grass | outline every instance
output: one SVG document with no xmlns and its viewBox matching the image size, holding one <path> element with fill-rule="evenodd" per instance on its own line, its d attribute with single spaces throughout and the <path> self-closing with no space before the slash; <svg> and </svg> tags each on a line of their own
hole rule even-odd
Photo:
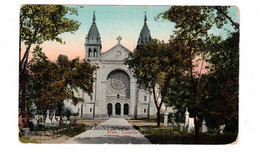
<svg viewBox="0 0 260 159">
<path fill-rule="evenodd" d="M 195 140 L 195 136 L 194 132 L 188 133 L 187 128 L 186 128 L 181 131 L 180 132 L 180 128 L 176 127 L 172 128 L 173 127 L 166 127 L 168 128 L 163 127 L 147 126 L 142 126 L 140 127 L 136 126 L 134 127 L 147 137 L 146 138 L 153 144 L 229 144 L 235 141 L 237 137 L 237 133 L 227 134 L 206 133 L 201 133 L 198 138 L 197 143 Z"/>
<path fill-rule="evenodd" d="M 56 133 L 54 134 L 60 136 L 62 135 L 65 135 L 71 137 L 75 136 L 85 131 L 86 131 L 86 125 L 84 124 L 68 124 L 70 125 L 65 125 L 53 127 L 51 126 L 42 127 L 40 130 L 41 131 L 48 131 L 52 133 Z"/>
<path fill-rule="evenodd" d="M 31 138 L 25 137 L 19 137 L 20 142 L 25 143 L 39 143 L 37 141 L 33 140 L 29 139 Z"/>
<path fill-rule="evenodd" d="M 66 129 L 65 129 L 62 131 L 58 132 L 58 134 L 63 135 L 70 136 L 68 137 L 73 137 L 81 133 L 86 131 L 86 125 L 84 124 L 75 124 L 73 125 L 72 125 Z"/>
</svg>

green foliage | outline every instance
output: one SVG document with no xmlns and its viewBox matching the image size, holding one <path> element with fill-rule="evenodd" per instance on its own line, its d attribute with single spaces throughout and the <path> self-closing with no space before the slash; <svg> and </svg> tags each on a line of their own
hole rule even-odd
<svg viewBox="0 0 260 159">
<path fill-rule="evenodd" d="M 31 138 L 26 137 L 22 136 L 24 137 L 19 137 L 19 141 L 23 143 L 39 143 L 37 141 L 33 140 L 29 139 Z"/>
<path fill-rule="evenodd" d="M 235 141 L 237 137 L 236 133 L 225 134 L 213 133 L 204 133 L 200 135 L 199 134 L 198 141 L 196 141 L 194 137 L 194 132 L 190 132 L 189 134 L 187 128 L 185 128 L 181 131 L 180 132 L 180 127 L 174 127 L 160 128 L 152 126 L 142 126 L 140 127 L 136 127 L 141 133 L 145 135 L 146 138 L 153 144 L 227 144 L 231 143 Z"/>
<path fill-rule="evenodd" d="M 184 76 L 179 75 L 181 76 L 177 76 L 171 80 L 170 87 L 169 85 L 165 101 L 166 102 L 168 106 L 172 106 L 176 108 L 178 108 L 178 110 L 177 114 L 181 116 L 183 116 L 186 109 L 188 107 L 194 103 L 192 88 L 192 84 L 188 76 Z"/>
<path fill-rule="evenodd" d="M 222 135 L 218 134 L 219 135 L 206 134 L 202 134 L 198 136 L 197 141 L 195 139 L 193 134 L 176 134 L 174 135 L 145 135 L 146 138 L 153 144 L 205 144 L 209 145 L 214 144 L 214 145 L 219 144 L 231 144 L 231 143 L 236 141 L 237 137 L 237 135 L 235 134 L 227 134 Z"/>
<path fill-rule="evenodd" d="M 211 64 L 211 68 L 207 76 L 203 76 L 202 81 L 200 87 L 200 97 L 201 104 L 205 109 L 207 122 L 209 123 L 208 126 L 214 128 L 218 128 L 218 125 L 222 124 L 226 124 L 225 130 L 228 131 L 234 132 L 238 131 L 238 105 L 239 83 L 239 32 L 237 32 L 232 34 L 229 38 L 219 44 L 219 48 L 218 52 L 213 52 L 209 61 Z"/>
<path fill-rule="evenodd" d="M 39 45 L 46 41 L 50 40 L 55 41 L 62 43 L 62 39 L 58 36 L 62 33 L 69 32 L 73 33 L 78 29 L 80 25 L 78 21 L 71 20 L 65 17 L 66 14 L 77 14 L 77 10 L 72 8 L 67 7 L 60 5 L 23 5 L 20 10 L 20 19 L 19 26 L 20 30 L 19 35 L 19 106 L 23 112 L 25 111 L 25 107 L 29 105 L 32 101 L 27 102 L 26 98 L 27 94 L 27 90 L 28 86 L 27 87 L 28 71 L 28 62 L 31 46 L 35 44 Z M 22 56 L 21 47 L 22 43 L 27 47 L 25 51 Z M 41 51 L 39 46 L 35 48 L 36 52 Z M 55 66 L 48 65 L 50 68 Z M 43 59 L 47 57 L 39 57 Z"/>
<path fill-rule="evenodd" d="M 212 6 L 208 7 L 204 6 L 173 6 L 167 11 L 158 15 L 156 19 L 162 18 L 175 23 L 174 35 L 171 36 L 170 43 L 172 43 L 174 52 L 181 52 L 180 57 L 176 56 L 176 58 L 182 58 L 183 62 L 183 66 L 184 73 L 175 75 L 168 88 L 166 98 L 167 105 L 176 107 L 184 114 L 184 107 L 189 107 L 190 115 L 195 117 L 195 126 L 196 134 L 198 134 L 200 124 L 197 122 L 206 116 L 207 126 L 213 128 L 217 128 L 219 124 L 226 124 L 226 130 L 237 131 L 238 121 L 238 93 L 239 49 L 239 25 L 228 16 L 228 6 Z M 231 34 L 229 38 L 223 41 L 220 36 L 209 35 L 208 31 L 215 25 L 219 28 L 222 28 L 229 20 L 237 31 L 237 32 Z M 194 62 L 196 57 L 200 57 L 207 63 L 210 70 L 208 74 L 201 75 L 201 72 L 196 72 L 195 69 L 197 66 Z"/>
<path fill-rule="evenodd" d="M 86 125 L 84 124 L 74 124 L 76 125 L 72 125 L 63 131 L 61 131 L 57 134 L 63 135 L 70 136 L 68 137 L 73 137 L 86 131 Z"/>
<path fill-rule="evenodd" d="M 80 24 L 76 21 L 65 18 L 65 15 L 69 13 L 70 14 L 77 14 L 77 10 L 65 6 L 59 5 L 23 5 L 20 11 L 20 36 L 21 40 L 26 44 L 24 45 L 35 44 L 41 44 L 45 41 L 50 40 L 54 40 L 58 42 L 62 43 L 62 39 L 58 37 L 58 35 L 65 32 L 69 32 L 74 33 L 74 31 L 78 30 Z"/>
<path fill-rule="evenodd" d="M 40 48 L 36 47 L 33 54 L 33 59 L 31 60 L 29 70 L 30 70 L 29 77 L 28 87 L 30 92 L 30 98 L 33 99 L 37 107 L 44 110 L 51 107 L 59 105 L 65 100 L 72 100 L 74 105 L 84 100 L 78 96 L 79 90 L 80 89 L 91 95 L 93 89 L 94 78 L 93 75 L 96 69 L 96 66 L 91 66 L 89 62 L 85 61 L 86 60 L 81 61 L 77 58 L 72 60 L 64 59 L 58 59 L 56 63 L 48 60 L 44 53 L 42 53 Z"/>
<path fill-rule="evenodd" d="M 177 46 L 173 45 L 173 43 L 165 43 L 156 39 L 152 39 L 149 43 L 143 44 L 139 46 L 135 49 L 134 53 L 130 54 L 128 59 L 125 60 L 125 64 L 129 66 L 133 73 L 133 76 L 137 79 L 137 83 L 138 87 L 143 89 L 153 94 L 154 100 L 157 110 L 157 125 L 160 126 L 160 110 L 166 94 L 167 94 L 168 87 L 171 79 L 177 74 L 179 74 L 185 70 L 184 63 L 188 61 L 181 58 L 181 47 L 180 49 L 181 44 Z M 180 51 L 172 51 L 177 48 Z"/>
<path fill-rule="evenodd" d="M 44 131 L 44 132 L 48 131 L 55 134 L 55 135 L 62 136 L 60 135 L 65 135 L 71 137 L 73 137 L 81 133 L 86 131 L 86 125 L 84 124 L 71 124 L 67 125 L 55 126 L 50 126 L 40 127 L 42 128 L 38 131 Z"/>
<path fill-rule="evenodd" d="M 167 71 L 166 68 L 166 64 L 168 60 L 166 54 L 168 51 L 165 43 L 157 40 L 151 40 L 151 42 L 137 47 L 137 49 L 133 52 L 135 53 L 130 54 L 128 60 L 127 58 L 125 62 L 133 72 L 133 76 L 137 79 L 137 83 L 139 87 L 148 91 L 151 91 L 155 84 L 159 83 L 161 84 L 160 79 L 159 77 L 164 75 L 162 74 Z"/>
</svg>

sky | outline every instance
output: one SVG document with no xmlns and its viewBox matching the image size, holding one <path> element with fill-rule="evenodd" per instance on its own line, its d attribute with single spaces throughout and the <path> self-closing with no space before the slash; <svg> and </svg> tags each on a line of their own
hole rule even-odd
<svg viewBox="0 0 260 159">
<path fill-rule="evenodd" d="M 117 42 L 116 38 L 121 35 L 122 39 L 121 44 L 123 45 L 131 51 L 133 51 L 136 46 L 139 35 L 144 23 L 144 17 L 145 11 L 147 16 L 147 23 L 151 33 L 152 38 L 155 38 L 161 40 L 168 41 L 174 29 L 174 23 L 167 21 L 160 20 L 156 22 L 154 19 L 159 13 L 164 12 L 172 6 L 163 5 L 165 6 L 132 6 L 134 5 L 121 6 L 117 5 L 113 6 L 100 6 L 94 5 L 81 7 L 76 5 L 70 7 L 78 8 L 78 16 L 74 15 L 67 15 L 68 18 L 76 20 L 80 22 L 81 24 L 78 30 L 74 34 L 68 33 L 64 33 L 58 36 L 63 39 L 64 43 L 62 44 L 55 42 L 51 41 L 47 41 L 42 44 L 43 51 L 50 60 L 56 60 L 60 53 L 68 56 L 70 60 L 78 56 L 82 60 L 85 56 L 85 38 L 91 26 L 92 22 L 93 11 L 95 11 L 96 19 L 96 24 L 98 28 L 101 38 L 102 46 L 102 52 L 106 51 L 113 47 Z M 222 35 L 224 38 L 228 36 L 228 31 L 224 30 L 220 30 L 214 27 L 209 32 L 218 35 Z M 235 21 L 239 21 L 238 16 L 238 11 L 234 6 L 230 10 L 230 15 Z M 228 30 L 234 31 L 230 24 L 225 25 L 225 27 Z M 22 46 L 22 53 L 25 48 L 26 47 Z"/>
<path fill-rule="evenodd" d="M 259 118 L 257 114 L 259 111 L 259 74 L 255 73 L 259 71 L 259 44 L 259 23 L 256 19 L 260 12 L 257 1 L 223 0 L 212 0 L 208 1 L 204 0 L 156 0 L 144 0 L 140 1 L 134 0 L 129 1 L 115 0 L 111 1 L 103 0 L 80 0 L 74 1 L 54 0 L 50 1 L 42 0 L 10 0 L 0 6 L 1 19 L 4 25 L 0 25 L 2 38 L 0 38 L 0 43 L 2 52 L 1 71 L 3 75 L 1 79 L 1 85 L 3 97 L 1 101 L 3 106 L 7 106 L 5 110 L 12 113 L 2 113 L 1 119 L 8 119 L 8 122 L 3 122 L 3 127 L 9 130 L 3 132 L 3 137 L 1 141 L 6 147 L 3 156 L 7 155 L 22 158 L 29 157 L 20 155 L 31 148 L 30 156 L 37 156 L 39 159 L 47 157 L 44 155 L 38 155 L 42 149 L 38 146 L 44 146 L 45 151 L 47 151 L 49 155 L 61 158 L 82 157 L 87 149 L 89 156 L 94 157 L 98 154 L 103 157 L 112 156 L 116 159 L 121 157 L 126 153 L 132 152 L 142 157 L 166 157 L 170 156 L 183 157 L 183 153 L 188 158 L 199 156 L 202 158 L 207 158 L 210 156 L 215 159 L 223 157 L 223 153 L 227 158 L 239 157 L 244 154 L 257 155 L 257 142 L 255 142 L 259 135 L 260 127 L 256 126 L 259 122 Z M 19 61 L 18 62 L 19 9 L 21 4 L 37 4 L 62 4 L 66 3 L 71 4 L 123 4 L 157 4 L 194 5 L 235 5 L 239 7 L 241 15 L 240 62 L 240 87 L 239 102 L 240 106 L 239 123 L 240 128 L 239 141 L 237 145 L 209 146 L 194 146 L 190 145 L 185 147 L 172 145 L 160 147 L 156 146 L 127 146 L 108 145 L 88 146 L 88 145 L 72 147 L 68 146 L 57 147 L 56 145 L 50 145 L 46 146 L 42 145 L 36 146 L 32 144 L 24 146 L 19 143 L 17 137 L 17 110 L 18 96 L 17 92 L 18 88 L 18 79 L 19 71 L 18 67 Z M 108 41 L 103 41 L 105 35 L 101 35 L 103 48 Z M 70 153 L 57 154 L 57 150 L 65 151 Z M 113 155 L 115 149 L 119 151 L 119 155 Z M 148 17 L 148 26 L 151 22 L 151 17 Z M 86 27 L 86 35 L 90 26 Z M 78 45 L 84 46 L 84 39 L 82 43 Z M 54 41 L 51 45 L 57 45 Z M 13 153 L 14 148 L 17 153 Z M 123 37 L 123 43 L 126 37 Z M 141 30 L 142 24 L 139 25 Z M 100 22 L 97 27 L 100 27 Z M 173 149 L 175 150 L 173 154 Z"/>
</svg>

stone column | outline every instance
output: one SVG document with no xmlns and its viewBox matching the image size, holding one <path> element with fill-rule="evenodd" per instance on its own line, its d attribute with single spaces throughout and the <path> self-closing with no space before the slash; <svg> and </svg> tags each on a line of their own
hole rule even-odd
<svg viewBox="0 0 260 159">
<path fill-rule="evenodd" d="M 121 117 L 125 116 L 124 115 L 124 105 L 122 103 L 121 108 Z"/>
<path fill-rule="evenodd" d="M 135 115 L 135 109 L 137 102 L 136 104 L 137 96 L 137 90 L 136 83 L 137 82 L 133 81 L 133 79 L 130 79 L 130 96 L 129 111 L 129 115 L 134 117 Z"/>
<path fill-rule="evenodd" d="M 96 100 L 97 104 L 100 108 L 101 111 L 98 113 L 105 114 L 106 114 L 107 110 L 107 104 L 108 104 L 106 100 L 106 93 L 107 81 L 103 81 L 99 80 L 101 81 L 101 85 L 97 83 L 96 88 L 97 86 L 97 90 L 96 94 L 97 92 Z M 99 76 L 101 79 L 101 75 Z M 99 73 L 101 74 L 101 72 Z"/>
<path fill-rule="evenodd" d="M 112 104 L 112 116 L 115 116 L 115 104 Z"/>
</svg>

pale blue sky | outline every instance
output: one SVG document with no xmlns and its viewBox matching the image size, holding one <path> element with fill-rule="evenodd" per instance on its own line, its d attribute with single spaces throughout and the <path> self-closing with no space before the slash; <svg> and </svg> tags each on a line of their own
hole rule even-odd
<svg viewBox="0 0 260 159">
<path fill-rule="evenodd" d="M 155 21 L 154 19 L 159 13 L 164 12 L 172 6 L 133 6 L 129 5 L 125 6 L 98 6 L 96 5 L 80 7 L 75 5 L 70 7 L 78 8 L 78 16 L 72 15 L 73 16 L 68 15 L 69 18 L 74 19 L 81 23 L 80 29 L 76 31 L 74 35 L 70 33 L 65 33 L 59 36 L 65 41 L 65 45 L 57 43 L 50 42 L 46 42 L 43 44 L 43 48 L 48 57 L 51 59 L 55 59 L 60 53 L 68 55 L 70 59 L 71 58 L 79 57 L 83 59 L 85 55 L 84 53 L 85 48 L 84 44 L 85 42 L 85 38 L 90 28 L 92 21 L 93 11 L 95 11 L 96 19 L 96 24 L 98 28 L 101 38 L 102 46 L 102 53 L 113 47 L 117 42 L 116 38 L 120 35 L 122 39 L 121 43 L 130 50 L 133 51 L 136 46 L 139 35 L 144 23 L 144 11 L 147 15 L 147 23 L 151 33 L 152 38 L 155 38 L 161 40 L 168 41 L 174 29 L 174 23 L 167 21 L 161 21 L 163 20 Z M 220 30 L 215 27 L 209 32 L 218 35 L 222 35 L 224 38 L 227 37 L 228 33 L 225 29 Z M 230 9 L 230 16 L 236 21 L 238 21 L 238 10 L 234 7 Z M 228 30 L 234 31 L 230 24 L 225 25 L 225 27 Z M 49 52 L 51 56 L 48 56 Z"/>
</svg>

